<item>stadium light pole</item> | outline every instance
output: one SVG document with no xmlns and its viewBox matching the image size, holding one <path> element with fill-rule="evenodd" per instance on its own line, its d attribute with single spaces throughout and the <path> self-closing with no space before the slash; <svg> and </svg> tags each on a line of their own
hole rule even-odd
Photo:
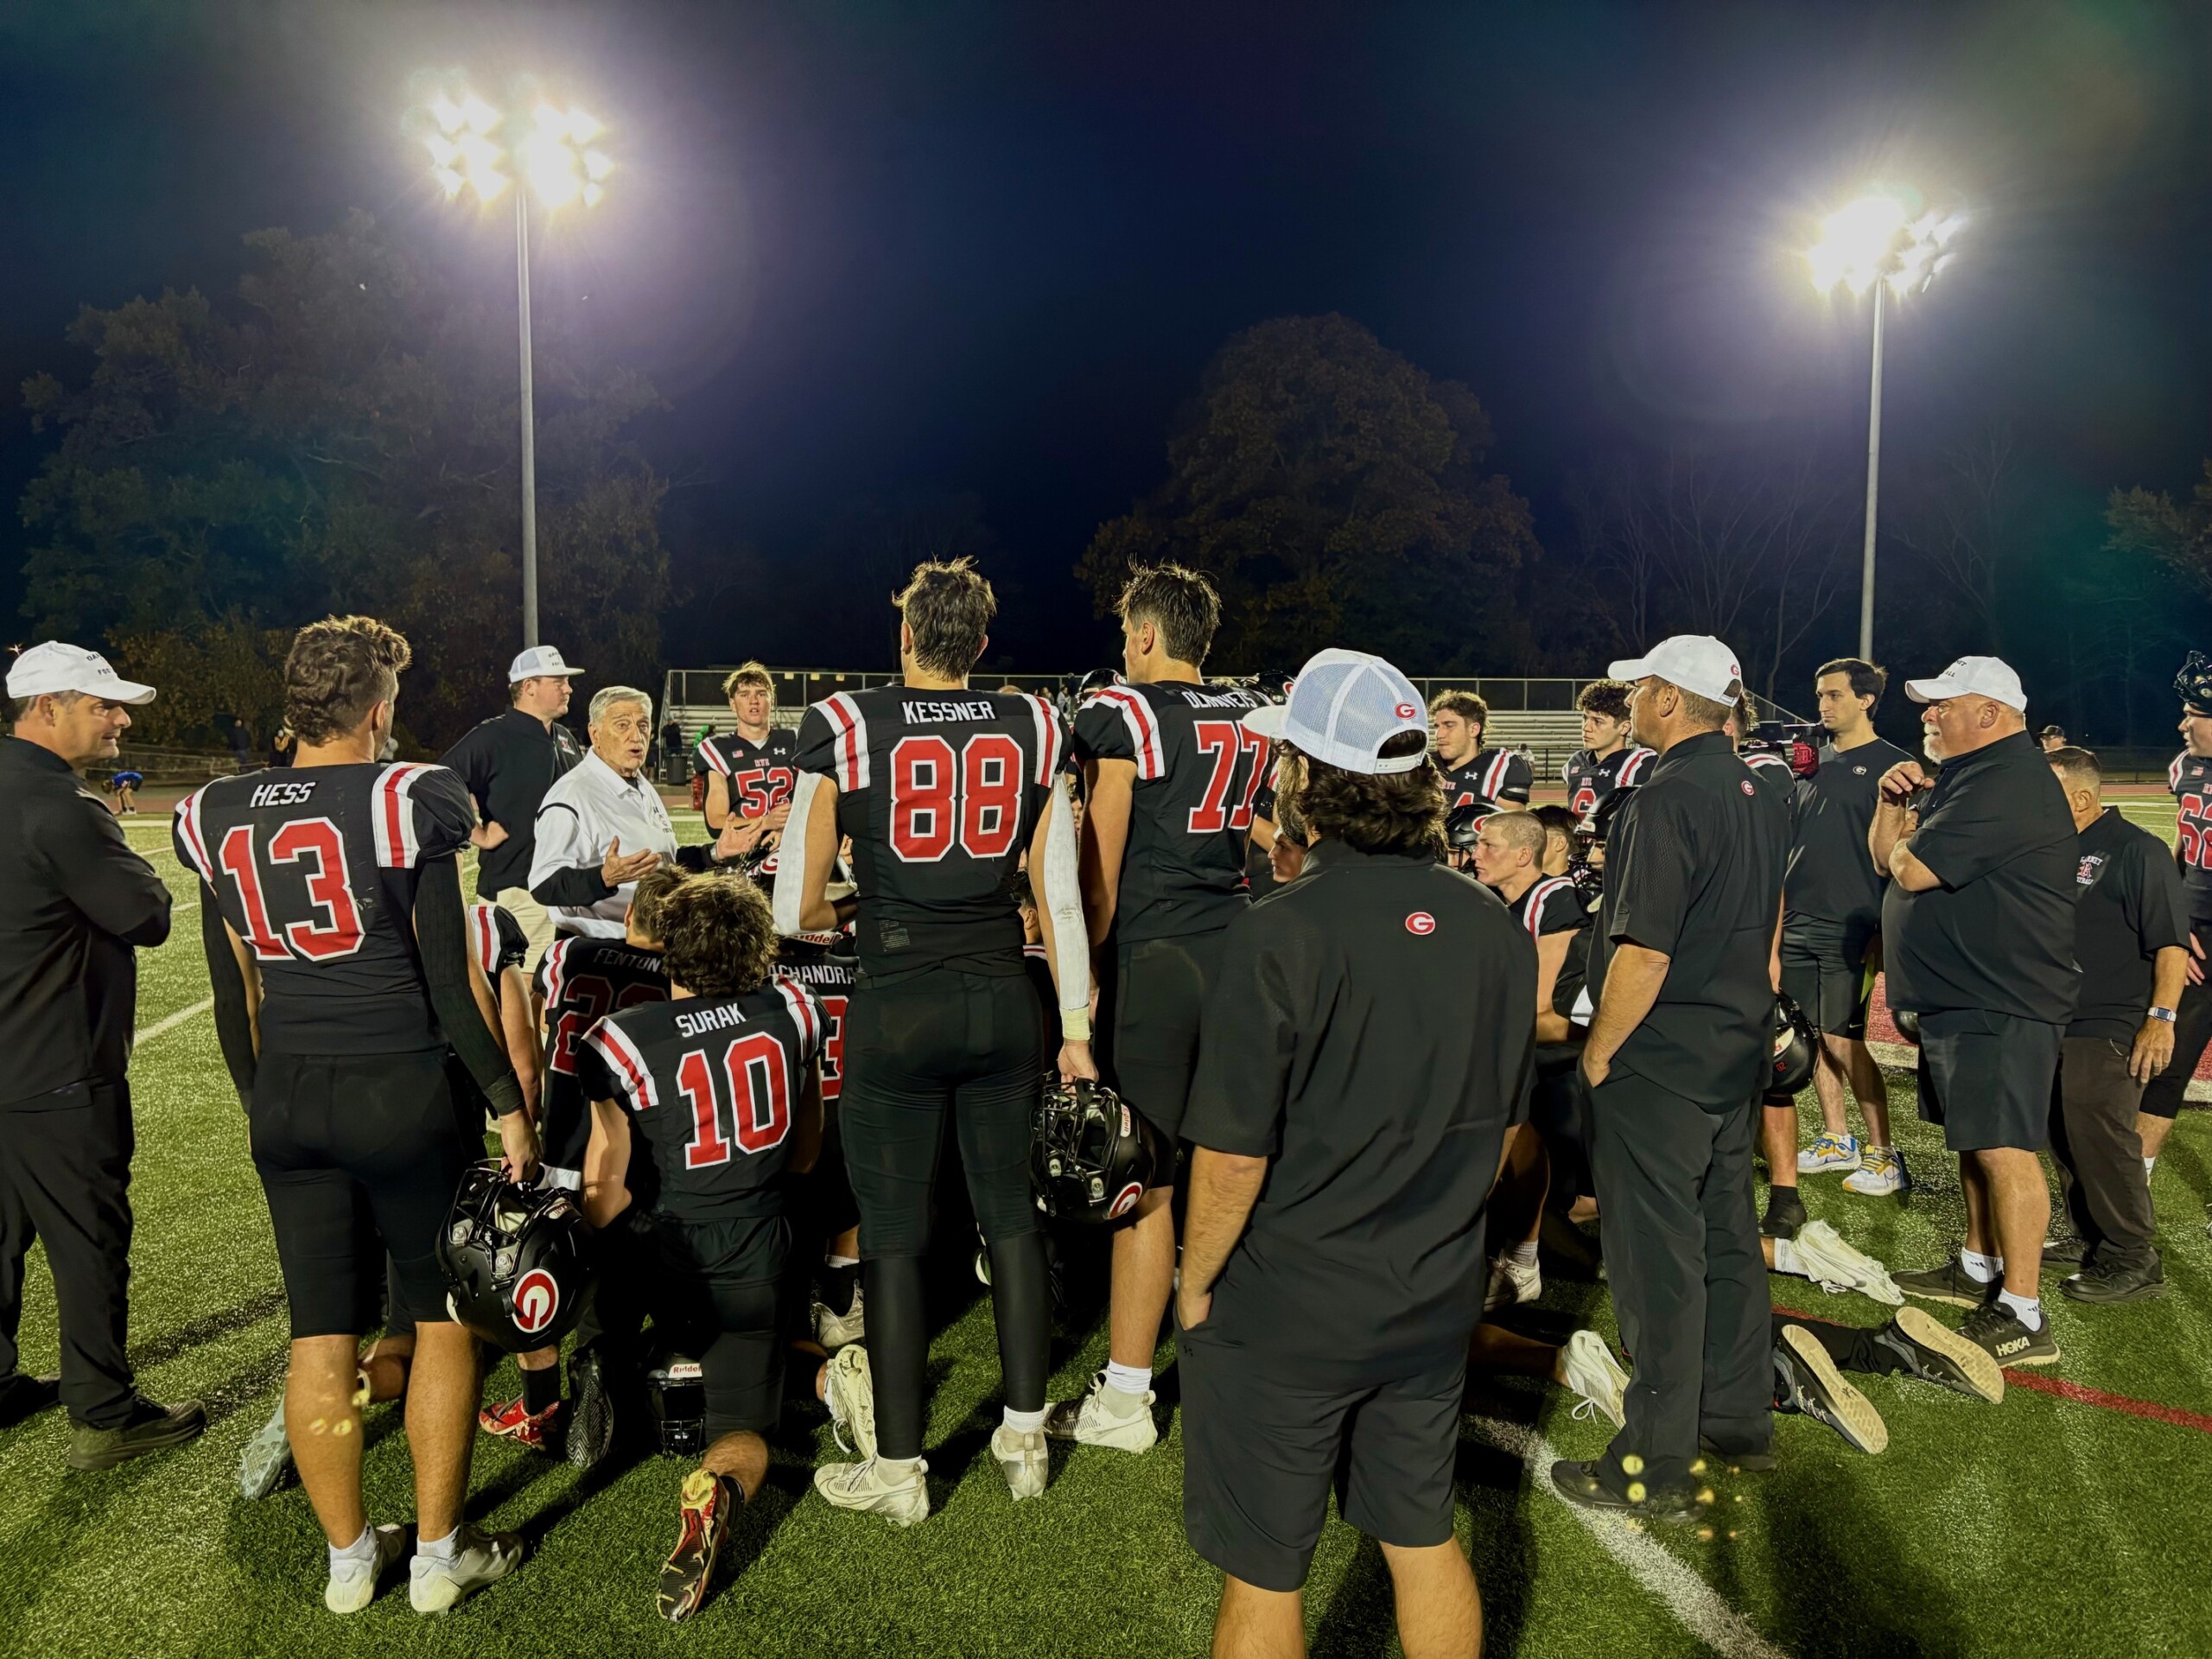
<svg viewBox="0 0 2212 1659">
<path fill-rule="evenodd" d="M 1872 661 L 1885 313 L 1889 301 L 1924 290 L 1953 258 L 1950 245 L 1964 221 L 1961 215 L 1915 211 L 1916 200 L 1896 191 L 1877 190 L 1859 198 L 1821 221 L 1820 239 L 1806 254 L 1815 289 L 1827 295 L 1845 287 L 1855 296 L 1872 289 L 1874 296 L 1866 485 L 1858 655 Z"/>
<path fill-rule="evenodd" d="M 529 198 L 534 194 L 550 212 L 577 203 L 588 208 L 602 200 L 613 162 L 594 143 L 605 130 L 601 123 L 581 109 L 560 107 L 532 94 L 504 111 L 456 81 L 437 86 L 416 115 L 434 179 L 448 202 L 471 190 L 486 207 L 513 187 L 518 327 L 523 645 L 526 650 L 539 642 L 535 497 L 533 358 L 529 260 Z M 520 171 L 519 181 L 509 177 L 510 168 Z"/>
</svg>

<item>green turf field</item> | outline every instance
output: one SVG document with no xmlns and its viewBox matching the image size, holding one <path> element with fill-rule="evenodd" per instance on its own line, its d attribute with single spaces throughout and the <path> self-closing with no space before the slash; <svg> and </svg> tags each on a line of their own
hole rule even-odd
<svg viewBox="0 0 2212 1659">
<path fill-rule="evenodd" d="M 235 1495 L 238 1451 L 276 1402 L 287 1337 L 268 1221 L 207 1014 L 192 901 L 157 816 L 131 825 L 180 895 L 175 941 L 144 960 L 137 1063 L 134 1355 L 149 1393 L 207 1401 L 213 1427 L 199 1444 L 100 1475 L 66 1475 L 60 1412 L 0 1435 L 0 1653 L 45 1656 L 338 1654 L 1129 1655 L 1203 1653 L 1216 1582 L 1182 1541 L 1179 1438 L 1141 1459 L 1094 1448 L 1058 1453 L 1047 1495 L 1015 1510 L 982 1446 L 999 1405 L 988 1303 L 942 1308 L 930 1433 L 934 1517 L 910 1533 L 828 1509 L 808 1488 L 827 1430 L 783 1445 L 768 1486 L 740 1525 L 715 1599 L 680 1630 L 653 1618 L 653 1572 L 671 1541 L 678 1465 L 652 1460 L 587 1485 L 564 1465 L 480 1441 L 474 1519 L 528 1534 L 534 1554 L 518 1574 L 435 1624 L 414 1616 L 401 1589 L 350 1622 L 322 1611 L 323 1543 L 297 1486 L 255 1505 Z M 2091 1312 L 2046 1293 L 2065 1358 L 2051 1373 L 2082 1398 L 2015 1386 L 1998 1408 L 1906 1382 L 1867 1380 L 1893 1434 L 1886 1454 L 1866 1458 L 1808 1419 L 1778 1421 L 1777 1474 L 1719 1478 L 1714 1537 L 1594 1523 L 1553 1497 L 1542 1470 L 1550 1455 L 1594 1456 L 1610 1427 L 1571 1417 L 1572 1398 L 1515 1380 L 1478 1387 L 1461 1450 L 1462 1529 L 1484 1589 L 1492 1653 L 1539 1655 L 2131 1656 L 2212 1654 L 2212 1250 L 2202 1206 L 2212 1192 L 2212 1121 L 2188 1114 L 2156 1176 L 2170 1295 L 2160 1302 Z M 1850 1198 L 1833 1177 L 1807 1179 L 1808 1206 L 1893 1268 L 1935 1262 L 1962 1230 L 1955 1174 L 1910 1116 L 1909 1085 L 1897 1091 L 1917 1190 L 1907 1203 Z M 1307 1606 L 1316 1653 L 1395 1652 L 1379 1554 L 1333 1522 L 1314 1563 Z M 373 1408 L 367 1427 L 370 1512 L 379 1522 L 411 1517 L 411 1491 L 396 1413 Z M 1517 1317 L 1535 1334 L 1612 1325 L 1602 1286 L 1552 1273 L 1541 1306 Z M 1777 1304 L 1867 1325 L 1885 1317 L 1875 1303 L 1777 1276 Z M 1090 1317 L 1064 1333 L 1055 1395 L 1076 1392 L 1103 1357 L 1103 1328 Z M 35 1257 L 23 1344 L 31 1366 L 51 1370 L 57 1351 L 50 1286 Z M 2171 807 L 2143 801 L 2142 822 L 2171 823 Z"/>
</svg>

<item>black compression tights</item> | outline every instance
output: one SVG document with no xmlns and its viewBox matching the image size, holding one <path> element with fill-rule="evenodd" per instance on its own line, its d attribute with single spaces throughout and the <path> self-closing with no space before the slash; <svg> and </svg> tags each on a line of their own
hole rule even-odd
<svg viewBox="0 0 2212 1659">
<path fill-rule="evenodd" d="M 923 1452 L 925 1379 L 928 1337 L 922 1260 L 913 1256 L 882 1256 L 866 1259 L 861 1268 L 868 1319 L 867 1344 L 874 1387 L 879 1454 L 893 1460 L 917 1458 Z M 1048 1376 L 1051 1308 L 1048 1268 L 1042 1235 L 1033 1231 L 990 1245 L 994 1304 L 1006 1401 L 1016 1411 L 1043 1408 Z"/>
</svg>

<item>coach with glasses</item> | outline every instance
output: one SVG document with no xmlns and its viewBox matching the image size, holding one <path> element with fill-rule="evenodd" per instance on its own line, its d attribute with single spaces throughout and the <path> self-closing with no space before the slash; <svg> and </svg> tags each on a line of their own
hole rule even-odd
<svg viewBox="0 0 2212 1659">
<path fill-rule="evenodd" d="M 1573 1503 L 1673 1523 L 1695 1519 L 1708 1501 L 1692 1475 L 1702 1446 L 1733 1461 L 1765 1459 L 1771 1438 L 1771 1313 L 1753 1188 L 1754 1103 L 1770 1052 L 1776 1003 L 1772 973 L 1789 827 L 1781 796 L 1758 786 L 1723 729 L 1743 686 L 1735 657 L 1711 636 L 1675 636 L 1641 658 L 1612 664 L 1609 677 L 1634 683 L 1629 712 L 1633 741 L 1658 753 L 1609 835 L 1606 887 L 1591 947 L 1587 984 L 1595 1008 L 1581 1063 L 1591 1090 L 1592 1162 L 1608 1277 L 1633 1371 L 1623 1427 L 1601 1459 L 1555 1463 L 1554 1485 Z"/>
</svg>

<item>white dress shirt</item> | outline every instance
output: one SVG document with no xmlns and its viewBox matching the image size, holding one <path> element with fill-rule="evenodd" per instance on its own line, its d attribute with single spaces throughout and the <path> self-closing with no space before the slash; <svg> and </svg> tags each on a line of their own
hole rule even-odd
<svg viewBox="0 0 2212 1659">
<path fill-rule="evenodd" d="M 648 849 L 672 860 L 677 849 L 672 825 L 658 794 L 643 773 L 626 780 L 594 752 L 547 789 L 536 821 L 535 846 L 529 881 L 533 889 L 563 868 L 597 872 L 617 840 L 625 855 Z M 557 931 L 597 938 L 621 938 L 633 881 L 587 906 L 548 905 Z"/>
</svg>

